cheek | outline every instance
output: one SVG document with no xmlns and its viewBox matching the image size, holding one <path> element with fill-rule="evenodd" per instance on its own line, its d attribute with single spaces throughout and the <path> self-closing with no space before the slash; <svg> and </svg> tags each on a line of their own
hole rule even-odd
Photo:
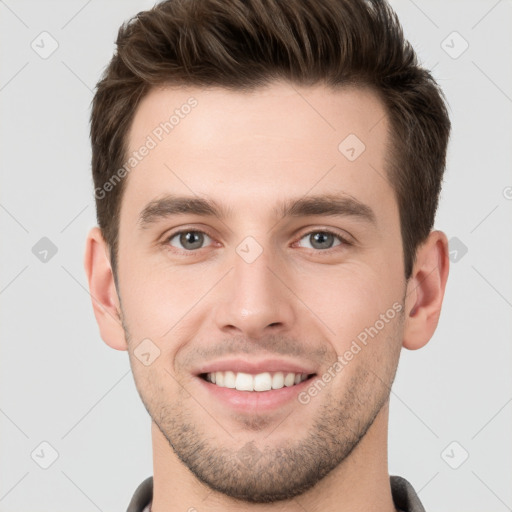
<svg viewBox="0 0 512 512">
<path fill-rule="evenodd" d="M 316 293 L 309 292 L 308 296 L 311 303 L 311 308 L 329 329 L 325 331 L 326 339 L 338 357 L 337 371 L 342 369 L 343 379 L 336 379 L 336 386 L 347 386 L 347 379 L 358 379 L 363 367 L 378 375 L 375 379 L 380 378 L 387 383 L 394 368 L 401 344 L 400 340 L 401 284 L 397 277 L 383 274 L 373 266 L 355 264 L 314 281 L 320 286 L 315 288 Z M 324 290 L 323 294 L 317 291 Z"/>
<path fill-rule="evenodd" d="M 347 344 L 366 328 L 372 326 L 380 319 L 380 315 L 386 313 L 401 296 L 398 292 L 399 288 L 395 282 L 394 286 L 389 277 L 385 277 L 372 266 L 361 263 L 354 263 L 349 265 L 336 267 L 327 267 L 314 275 L 314 279 L 310 276 L 307 281 L 297 280 L 297 294 L 308 308 L 313 312 L 319 323 L 324 325 L 327 338 L 330 339 L 337 352 L 344 349 Z"/>
<path fill-rule="evenodd" d="M 171 334 L 173 329 L 194 307 L 211 285 L 213 277 L 197 268 L 182 266 L 173 268 L 162 256 L 154 260 L 135 254 L 124 256 L 119 272 L 121 287 L 121 296 L 123 313 L 131 333 L 141 337 L 160 339 Z"/>
<path fill-rule="evenodd" d="M 136 354 L 137 350 L 130 352 L 130 362 L 134 380 L 138 393 L 146 407 L 151 411 L 151 415 L 156 418 L 163 412 L 161 408 L 167 402 L 176 402 L 180 387 L 176 386 L 171 372 L 171 368 L 163 352 L 153 361 L 149 365 L 146 361 L 143 363 Z"/>
</svg>

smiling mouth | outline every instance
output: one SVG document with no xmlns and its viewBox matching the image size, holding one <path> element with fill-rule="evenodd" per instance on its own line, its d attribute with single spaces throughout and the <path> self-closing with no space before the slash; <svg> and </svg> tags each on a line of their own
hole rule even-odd
<svg viewBox="0 0 512 512">
<path fill-rule="evenodd" d="M 264 372 L 256 374 L 251 374 L 242 372 L 224 371 L 216 371 L 218 372 L 204 373 L 200 374 L 199 377 L 219 387 L 231 388 L 240 391 L 248 391 L 261 392 L 281 389 L 285 387 L 291 387 L 301 383 L 315 376 L 316 374 L 312 374 L 288 372 Z"/>
</svg>

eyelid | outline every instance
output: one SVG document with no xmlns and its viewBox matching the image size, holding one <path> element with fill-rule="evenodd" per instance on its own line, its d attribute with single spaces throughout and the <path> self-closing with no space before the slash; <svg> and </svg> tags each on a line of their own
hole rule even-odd
<svg viewBox="0 0 512 512">
<path fill-rule="evenodd" d="M 170 240 L 183 233 L 191 232 L 205 234 L 214 242 L 216 241 L 214 236 L 205 228 L 182 227 L 174 231 L 172 230 L 164 235 L 163 234 L 163 238 L 162 245 L 173 248 L 171 249 L 180 253 L 188 255 L 192 255 L 198 252 L 203 249 L 207 248 L 208 246 L 193 250 L 187 250 L 176 247 L 170 245 Z"/>
<path fill-rule="evenodd" d="M 330 234 L 337 238 L 341 242 L 340 245 L 351 246 L 355 245 L 355 241 L 350 235 L 346 234 L 342 234 L 333 228 L 321 227 L 314 228 L 308 228 L 308 230 L 300 234 L 293 243 L 293 246 L 305 237 L 314 233 L 325 233 Z M 328 249 L 313 251 L 316 253 L 327 253 L 332 250 L 336 250 L 337 245 Z"/>
<path fill-rule="evenodd" d="M 295 240 L 292 245 L 296 244 L 306 236 L 315 233 L 328 233 L 339 239 L 340 244 L 329 249 L 319 250 L 309 249 L 316 253 L 328 253 L 336 250 L 337 247 L 345 245 L 346 246 L 351 246 L 355 245 L 355 242 L 351 236 L 347 234 L 342 234 L 333 228 L 321 227 L 309 227 L 307 231 L 303 231 Z M 215 238 L 206 228 L 182 227 L 175 231 L 171 230 L 171 232 L 164 235 L 162 244 L 167 247 L 172 247 L 174 251 L 187 255 L 192 255 L 203 249 L 206 249 L 208 246 L 193 250 L 180 249 L 169 244 L 170 240 L 180 234 L 190 232 L 201 233 L 207 235 L 213 242 L 217 242 Z"/>
</svg>

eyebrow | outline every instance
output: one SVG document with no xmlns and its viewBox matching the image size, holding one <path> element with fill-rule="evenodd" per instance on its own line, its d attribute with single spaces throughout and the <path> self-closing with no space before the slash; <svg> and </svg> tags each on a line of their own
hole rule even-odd
<svg viewBox="0 0 512 512">
<path fill-rule="evenodd" d="M 373 210 L 367 205 L 349 195 L 322 194 L 324 195 L 309 196 L 288 199 L 274 207 L 272 211 L 277 218 L 312 216 L 318 215 L 327 216 L 353 217 L 372 224 L 376 224 L 376 216 Z M 229 219 L 232 215 L 232 210 L 219 204 L 214 200 L 188 196 L 180 196 L 169 194 L 149 202 L 140 213 L 138 222 L 141 228 L 145 229 L 161 220 L 178 215 L 196 215 L 210 217 L 216 217 L 220 219 Z"/>
</svg>

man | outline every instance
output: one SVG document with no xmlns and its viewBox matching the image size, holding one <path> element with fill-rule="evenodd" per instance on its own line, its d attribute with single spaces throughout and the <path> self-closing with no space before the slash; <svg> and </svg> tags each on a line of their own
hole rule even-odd
<svg viewBox="0 0 512 512">
<path fill-rule="evenodd" d="M 437 327 L 448 273 L 448 248 L 445 233 L 432 231 L 444 167 L 450 124 L 441 93 L 428 71 L 420 68 L 392 10 L 383 1 L 343 0 L 169 0 L 141 13 L 120 29 L 115 54 L 97 88 L 91 116 L 92 162 L 99 227 L 90 230 L 84 262 L 102 339 L 112 348 L 128 351 L 137 389 L 152 420 L 154 473 L 136 491 L 127 511 L 243 510 L 284 511 L 424 510 L 410 483 L 387 473 L 387 435 L 389 395 L 402 347 L 416 349 L 426 345 Z"/>
</svg>

